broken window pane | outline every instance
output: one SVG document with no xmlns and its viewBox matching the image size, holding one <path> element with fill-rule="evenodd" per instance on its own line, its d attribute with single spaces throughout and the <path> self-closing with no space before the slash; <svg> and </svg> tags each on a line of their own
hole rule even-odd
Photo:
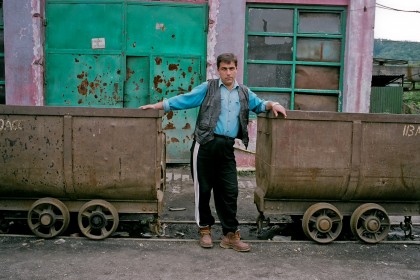
<svg viewBox="0 0 420 280">
<path fill-rule="evenodd" d="M 302 38 L 297 40 L 297 60 L 304 61 L 334 62 L 340 62 L 341 45 L 341 41 L 337 39 L 326 39 L 306 38 Z"/>
<path fill-rule="evenodd" d="M 268 9 L 252 8 L 249 9 L 248 26 L 248 32 L 266 32 L 289 33 L 293 33 L 293 10 L 283 9 Z"/>
<path fill-rule="evenodd" d="M 299 33 L 327 33 L 340 34 L 341 18 L 340 14 L 336 13 L 325 13 L 303 12 L 299 12 Z"/>
<path fill-rule="evenodd" d="M 291 37 L 275 37 L 253 36 L 248 36 L 248 58 L 254 60 L 284 60 L 288 61 L 292 60 L 293 41 Z"/>
<path fill-rule="evenodd" d="M 317 89 L 338 90 L 339 86 L 339 67 L 316 66 L 312 66 L 296 65 L 296 78 L 295 87 L 298 89 Z"/>
<path fill-rule="evenodd" d="M 291 73 L 292 65 L 281 65 L 259 64 L 248 64 L 248 77 L 247 81 L 248 86 L 253 87 L 270 87 L 291 88 Z"/>
</svg>

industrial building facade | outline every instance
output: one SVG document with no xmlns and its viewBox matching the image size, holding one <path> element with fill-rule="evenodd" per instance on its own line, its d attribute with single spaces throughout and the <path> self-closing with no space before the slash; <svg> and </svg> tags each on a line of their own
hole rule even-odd
<svg viewBox="0 0 420 280">
<path fill-rule="evenodd" d="M 144 104 L 187 92 L 207 79 L 217 77 L 216 56 L 223 52 L 234 52 L 238 57 L 238 82 L 246 84 L 262 98 L 277 101 L 291 110 L 337 111 L 342 112 L 369 112 L 372 64 L 375 0 L 227 0 L 143 1 L 121 0 L 4 0 L 2 7 L 3 11 L 4 49 L 3 55 L 4 69 L 0 82 L 5 98 L 4 103 L 11 105 L 59 106 L 83 106 L 113 108 L 135 108 Z M 189 162 L 189 148 L 197 110 L 187 110 L 165 114 L 163 126 L 167 135 L 167 162 Z M 250 119 L 251 153 L 255 146 L 256 118 Z M 238 156 L 238 165 L 248 157 Z"/>
</svg>

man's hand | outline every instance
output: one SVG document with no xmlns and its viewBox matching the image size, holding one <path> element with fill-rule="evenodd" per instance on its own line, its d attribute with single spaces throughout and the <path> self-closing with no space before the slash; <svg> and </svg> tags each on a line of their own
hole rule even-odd
<svg viewBox="0 0 420 280">
<path fill-rule="evenodd" d="M 149 109 L 153 109 L 162 110 L 163 108 L 163 102 L 162 101 L 155 104 L 149 104 L 141 106 L 139 108 L 144 110 Z"/>
<path fill-rule="evenodd" d="M 144 110 L 149 109 L 155 109 L 155 105 L 153 104 L 149 104 L 141 106 L 139 108 Z"/>
<path fill-rule="evenodd" d="M 282 105 L 277 102 L 271 102 L 271 110 L 272 110 L 274 115 L 276 116 L 274 117 L 277 117 L 279 113 L 283 115 L 285 119 L 287 116 L 287 114 L 285 109 Z"/>
</svg>

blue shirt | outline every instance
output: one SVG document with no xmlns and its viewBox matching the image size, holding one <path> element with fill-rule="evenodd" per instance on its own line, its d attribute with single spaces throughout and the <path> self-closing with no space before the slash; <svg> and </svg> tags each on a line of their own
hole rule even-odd
<svg viewBox="0 0 420 280">
<path fill-rule="evenodd" d="M 239 86 L 236 80 L 232 90 L 230 92 L 219 78 L 219 86 L 221 89 L 221 113 L 217 122 L 214 133 L 231 137 L 236 137 L 239 131 L 240 124 L 239 121 L 240 103 L 238 90 Z M 166 113 L 172 110 L 188 109 L 200 106 L 204 99 L 208 88 L 208 82 L 205 82 L 194 88 L 191 92 L 166 99 L 163 100 L 163 107 Z M 249 89 L 249 110 L 257 113 L 266 112 L 266 105 L 267 101 L 261 99 L 253 92 Z"/>
</svg>

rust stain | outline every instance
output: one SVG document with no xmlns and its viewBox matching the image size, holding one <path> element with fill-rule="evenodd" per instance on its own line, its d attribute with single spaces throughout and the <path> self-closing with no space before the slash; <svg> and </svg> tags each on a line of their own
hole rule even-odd
<svg viewBox="0 0 420 280">
<path fill-rule="evenodd" d="M 181 74 L 184 79 L 186 77 L 186 73 L 184 72 L 181 73 Z"/>
<path fill-rule="evenodd" d="M 83 103 L 82 99 L 79 99 L 78 102 L 78 104 L 82 104 Z"/>
<path fill-rule="evenodd" d="M 172 143 L 181 142 L 176 138 L 172 137 L 171 140 Z"/>
<path fill-rule="evenodd" d="M 164 127 L 164 131 L 165 130 L 175 129 L 175 127 L 173 123 L 169 123 Z"/>
<path fill-rule="evenodd" d="M 77 86 L 78 90 L 79 93 L 83 95 L 87 95 L 88 89 L 88 81 L 89 80 L 85 79 L 81 82 L 81 84 Z"/>
<path fill-rule="evenodd" d="M 177 71 L 178 69 L 179 64 L 170 64 L 168 68 L 170 71 Z"/>
<path fill-rule="evenodd" d="M 184 127 L 181 128 L 183 129 L 190 129 L 191 127 L 190 123 L 186 123 Z"/>
<path fill-rule="evenodd" d="M 82 73 L 77 75 L 78 80 L 79 79 L 83 79 L 85 77 L 85 73 L 83 70 Z"/>
<path fill-rule="evenodd" d="M 131 77 L 135 72 L 135 71 L 129 68 L 127 68 L 126 79 L 127 80 L 129 80 Z"/>
<path fill-rule="evenodd" d="M 162 93 L 162 88 L 161 90 L 158 86 L 158 84 L 163 82 L 163 80 L 161 76 L 159 75 L 158 75 L 154 77 L 154 86 L 157 92 Z"/>
<path fill-rule="evenodd" d="M 168 120 L 172 119 L 174 115 L 173 111 L 171 111 L 167 113 L 167 118 Z"/>
<path fill-rule="evenodd" d="M 192 73 L 190 72 L 192 72 L 192 67 L 190 65 L 188 68 L 188 72 Z"/>
<path fill-rule="evenodd" d="M 178 91 L 179 91 L 178 95 L 182 94 L 187 91 L 183 88 L 179 87 L 178 86 Z"/>
<path fill-rule="evenodd" d="M 160 57 L 156 57 L 155 60 L 156 65 L 160 65 L 162 63 L 162 59 Z"/>
<path fill-rule="evenodd" d="M 119 85 L 120 84 L 116 83 L 114 85 L 114 99 L 118 101 L 119 97 L 118 99 L 118 93 Z"/>
</svg>

